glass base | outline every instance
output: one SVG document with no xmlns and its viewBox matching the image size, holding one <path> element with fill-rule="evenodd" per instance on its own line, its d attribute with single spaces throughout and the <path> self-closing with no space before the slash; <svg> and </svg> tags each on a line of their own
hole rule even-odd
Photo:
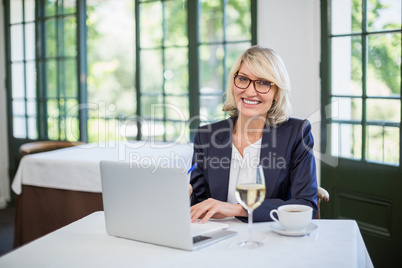
<svg viewBox="0 0 402 268">
<path fill-rule="evenodd" d="M 251 249 L 257 248 L 262 246 L 263 244 L 263 243 L 255 241 L 243 241 L 238 244 L 240 248 Z"/>
</svg>

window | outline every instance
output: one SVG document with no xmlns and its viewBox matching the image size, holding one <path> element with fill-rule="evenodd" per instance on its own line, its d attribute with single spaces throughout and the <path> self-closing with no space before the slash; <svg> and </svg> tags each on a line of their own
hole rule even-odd
<svg viewBox="0 0 402 268">
<path fill-rule="evenodd" d="M 19 138 L 26 138 L 35 139 L 38 137 L 37 130 L 37 105 L 36 82 L 35 27 L 35 5 L 33 0 L 29 1 L 11 1 L 10 6 L 11 11 L 9 14 L 9 39 L 11 43 L 11 53 L 6 53 L 10 56 L 8 68 L 7 69 L 9 74 L 11 70 L 12 75 L 8 77 L 13 89 L 11 94 L 12 112 L 12 118 L 14 127 L 13 132 L 14 137 Z"/>
<path fill-rule="evenodd" d="M 400 164 L 401 80 L 401 0 L 339 0 L 330 2 L 331 15 L 329 26 L 327 30 L 327 53 L 330 71 L 327 85 L 330 90 L 326 96 L 331 104 L 331 116 L 328 122 L 331 128 L 331 154 L 343 158 L 394 165 Z"/>
<path fill-rule="evenodd" d="M 18 139 L 82 140 L 92 142 L 123 138 L 136 139 L 174 140 L 178 138 L 188 140 L 190 136 L 190 130 L 200 124 L 218 120 L 224 117 L 222 108 L 228 71 L 242 51 L 256 42 L 256 0 L 214 0 L 210 1 L 164 0 L 141 1 L 137 0 L 6 0 L 7 19 L 8 47 L 11 56 L 7 60 L 11 106 L 9 110 L 12 114 L 11 122 L 13 138 Z"/>
<path fill-rule="evenodd" d="M 21 139 L 34 139 L 69 140 L 74 141 L 79 139 L 79 124 L 77 116 L 68 116 L 68 110 L 78 105 L 79 87 L 79 73 L 77 57 L 78 46 L 77 33 L 77 14 L 76 1 L 72 0 L 56 1 L 13 0 L 8 2 L 10 6 L 9 27 L 10 45 L 8 46 L 10 54 L 8 70 L 11 92 L 13 137 Z"/>
</svg>

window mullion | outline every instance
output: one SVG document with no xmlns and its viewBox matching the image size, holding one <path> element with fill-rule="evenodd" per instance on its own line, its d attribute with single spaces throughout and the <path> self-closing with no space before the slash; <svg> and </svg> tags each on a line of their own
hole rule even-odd
<svg viewBox="0 0 402 268">
<path fill-rule="evenodd" d="M 190 140 L 193 140 L 194 136 L 194 130 L 199 126 L 200 122 L 199 114 L 200 110 L 200 103 L 199 98 L 200 94 L 199 75 L 199 64 L 198 60 L 199 56 L 199 48 L 198 50 L 199 40 L 198 24 L 199 16 L 199 0 L 195 1 L 187 1 L 187 18 L 188 40 L 188 46 L 189 44 L 188 53 L 189 61 L 188 65 L 189 71 L 189 82 L 188 86 L 189 102 L 190 124 Z"/>
<path fill-rule="evenodd" d="M 45 140 L 48 138 L 47 127 L 48 129 L 47 118 L 47 112 L 46 93 L 45 88 L 47 76 L 46 73 L 46 60 L 45 31 L 44 8 L 44 0 L 37 0 L 35 10 L 36 14 L 36 34 L 39 44 L 36 48 L 36 55 L 37 77 L 37 97 L 38 113 L 37 118 L 38 132 L 38 136 L 39 140 Z"/>
<path fill-rule="evenodd" d="M 165 80 L 164 76 L 165 68 L 165 51 L 166 31 L 166 5 L 164 0 L 162 0 L 162 49 L 161 47 L 162 53 L 161 52 L 162 62 L 162 93 L 163 113 L 163 123 L 165 130 L 167 126 L 167 117 L 165 104 L 166 104 Z M 164 131 L 163 134 L 163 141 L 166 141 L 166 131 Z"/>
<path fill-rule="evenodd" d="M 142 136 L 141 113 L 141 83 L 140 64 L 141 60 L 140 45 L 140 5 L 139 0 L 135 0 L 135 45 L 136 47 L 135 52 L 136 56 L 135 67 L 136 65 L 135 76 L 136 98 L 136 105 L 137 109 L 136 114 L 138 119 L 137 120 L 137 140 L 141 140 Z"/>
<path fill-rule="evenodd" d="M 367 104 L 367 82 L 368 60 L 368 46 L 367 23 L 367 7 L 366 0 L 363 0 L 362 3 L 362 39 L 361 37 L 362 43 L 362 100 L 362 149 L 361 156 L 362 161 L 366 161 L 367 157 L 366 152 L 367 134 L 367 108 L 366 110 Z"/>
<path fill-rule="evenodd" d="M 77 63 L 78 102 L 79 106 L 83 105 L 83 109 L 79 109 L 78 119 L 79 123 L 79 140 L 86 142 L 88 142 L 88 112 L 86 107 L 87 99 L 87 60 L 86 37 L 87 33 L 86 20 L 87 15 L 86 8 L 86 0 L 82 1 L 77 1 L 77 9 L 76 13 L 77 21 L 77 54 L 76 59 Z"/>
</svg>

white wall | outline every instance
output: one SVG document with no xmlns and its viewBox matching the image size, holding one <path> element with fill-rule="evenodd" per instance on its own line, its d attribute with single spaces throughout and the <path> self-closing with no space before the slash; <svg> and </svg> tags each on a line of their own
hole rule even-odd
<svg viewBox="0 0 402 268">
<path fill-rule="evenodd" d="M 291 101 L 293 110 L 292 117 L 303 118 L 309 119 L 312 124 L 315 143 L 315 153 L 317 162 L 318 176 L 320 165 L 319 159 L 320 133 L 320 79 L 319 75 L 320 53 L 320 0 L 258 0 L 258 44 L 267 47 L 274 49 L 283 59 L 288 70 L 290 76 L 292 87 L 292 94 Z"/>
<path fill-rule="evenodd" d="M 3 0 L 0 3 L 0 208 L 5 207 L 6 205 L 6 201 L 9 200 L 10 196 L 8 170 L 8 151 L 7 130 L 6 107 L 6 101 L 5 78 L 5 51 L 4 44 L 4 11 Z"/>
</svg>

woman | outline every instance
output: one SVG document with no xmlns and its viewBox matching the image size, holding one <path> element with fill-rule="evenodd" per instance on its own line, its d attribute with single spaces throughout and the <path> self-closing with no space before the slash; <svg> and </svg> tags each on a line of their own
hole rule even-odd
<svg viewBox="0 0 402 268">
<path fill-rule="evenodd" d="M 290 88 L 289 76 L 283 62 L 277 53 L 270 49 L 254 45 L 243 53 L 230 71 L 228 85 L 226 92 L 227 98 L 223 110 L 229 112 L 230 118 L 216 123 L 198 128 L 194 141 L 194 150 L 193 163 L 198 163 L 191 175 L 190 185 L 192 222 L 200 218 L 202 223 L 211 218 L 221 218 L 235 216 L 245 220 L 248 212 L 235 199 L 235 189 L 238 182 L 246 183 L 255 178 L 256 165 L 262 164 L 266 181 L 266 196 L 261 206 L 255 210 L 253 216 L 255 222 L 271 220 L 269 214 L 271 210 L 286 204 L 304 204 L 313 208 L 313 216 L 317 215 L 317 186 L 315 162 L 312 150 L 314 141 L 311 132 L 311 126 L 308 121 L 290 118 L 290 104 L 289 100 Z"/>
</svg>

